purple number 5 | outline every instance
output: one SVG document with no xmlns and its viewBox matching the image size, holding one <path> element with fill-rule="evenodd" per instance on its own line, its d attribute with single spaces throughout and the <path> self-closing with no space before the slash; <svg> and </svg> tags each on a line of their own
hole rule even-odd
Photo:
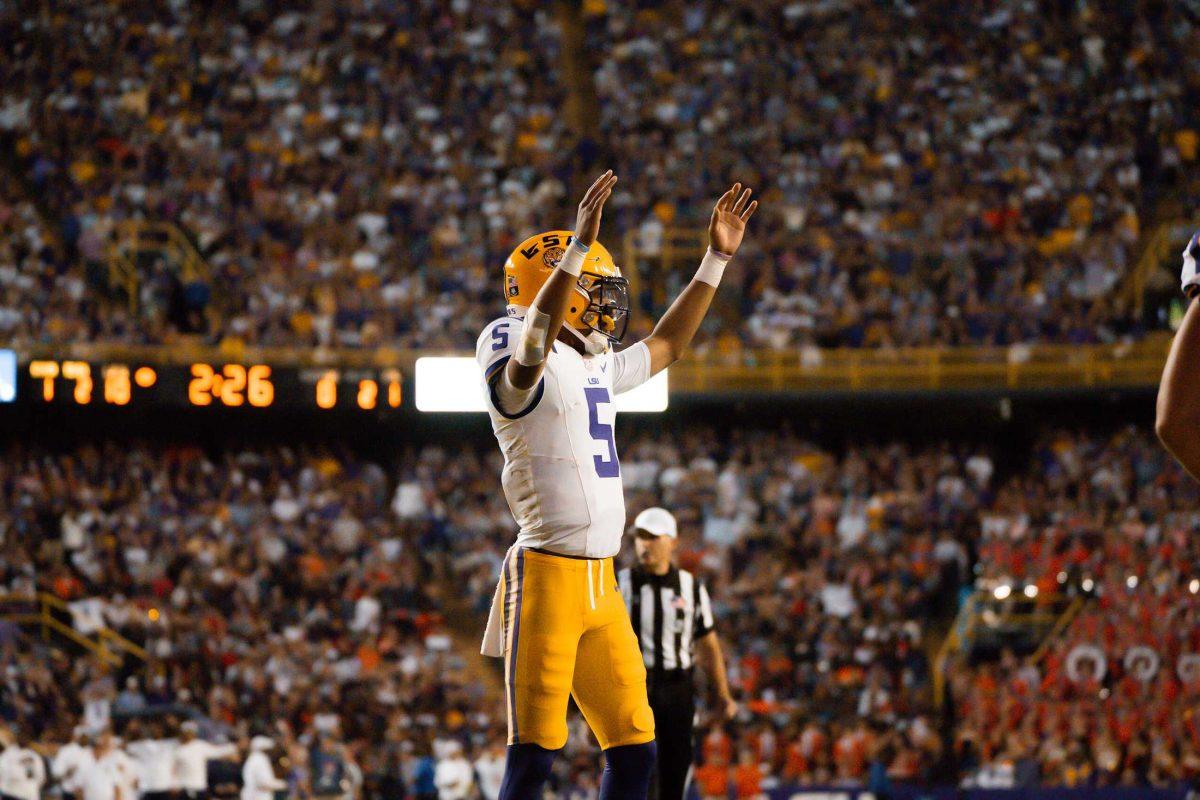
<svg viewBox="0 0 1200 800">
<path fill-rule="evenodd" d="M 508 346 L 509 339 L 508 326 L 507 321 L 496 326 L 492 331 L 493 351 L 496 351 Z"/>
<path fill-rule="evenodd" d="M 598 418 L 598 405 L 612 403 L 607 387 L 585 387 L 584 391 L 588 402 L 589 410 L 590 433 L 594 440 L 605 442 L 608 448 L 608 458 L 598 455 L 593 456 L 594 463 L 598 477 L 603 478 L 620 477 L 620 469 L 615 444 L 613 427 L 609 424 L 601 423 Z"/>
</svg>

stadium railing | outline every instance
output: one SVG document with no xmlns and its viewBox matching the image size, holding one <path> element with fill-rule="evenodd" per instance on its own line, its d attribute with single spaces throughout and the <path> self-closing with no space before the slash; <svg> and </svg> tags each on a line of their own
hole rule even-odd
<svg viewBox="0 0 1200 800">
<path fill-rule="evenodd" d="M 685 392 L 754 390 L 772 392 L 887 391 L 1010 390 L 1153 386 L 1159 379 L 1169 343 L 1165 337 L 1154 337 L 1135 344 L 1093 345 L 1018 345 L 1007 347 L 920 348 L 888 350 L 862 350 L 856 349 L 756 350 L 726 353 L 709 353 L 688 359 L 672 369 L 671 388 Z"/>
<path fill-rule="evenodd" d="M 109 285 L 126 297 L 131 312 L 136 310 L 142 271 L 138 262 L 146 258 L 162 258 L 176 270 L 181 281 L 185 283 L 208 280 L 209 266 L 188 237 L 180 228 L 170 222 L 149 222 L 133 220 L 118 224 L 107 250 Z"/>
<path fill-rule="evenodd" d="M 671 391 L 691 394 L 760 393 L 886 392 L 976 390 L 1019 390 L 1153 387 L 1159 380 L 1169 345 L 1167 334 L 1157 334 L 1135 343 L 1092 345 L 1018 345 L 1003 347 L 913 348 L 889 350 L 843 349 L 699 349 L 670 369 Z M 414 363 L 421 356 L 471 356 L 462 352 L 312 347 L 256 347 L 233 339 L 209 346 L 189 336 L 169 345 L 136 345 L 103 343 L 15 346 L 20 362 L 37 359 L 78 360 L 92 363 L 133 362 L 155 365 L 188 365 L 194 363 L 258 363 L 286 367 L 397 367 L 411 374 Z"/>
<path fill-rule="evenodd" d="M 73 614 L 69 604 L 55 596 L 44 592 L 33 594 L 0 594 L 0 618 L 19 626 L 35 626 L 40 630 L 43 640 L 48 640 L 52 634 L 67 639 L 110 665 L 119 666 L 123 661 L 124 653 L 141 661 L 146 661 L 147 655 L 146 650 L 108 627 L 100 627 L 90 634 L 81 632 L 68 623 Z"/>
<path fill-rule="evenodd" d="M 946 674 L 951 658 L 958 653 L 970 655 L 974 648 L 993 648 L 1012 646 L 1026 653 L 1030 662 L 1039 663 L 1053 642 L 1067 627 L 1083 607 L 1085 601 L 1080 595 L 1070 596 L 1060 593 L 1028 596 L 1010 586 L 1007 593 L 998 594 L 996 588 L 977 588 L 967 596 L 937 652 L 932 676 L 935 706 L 940 709 L 945 702 Z"/>
</svg>

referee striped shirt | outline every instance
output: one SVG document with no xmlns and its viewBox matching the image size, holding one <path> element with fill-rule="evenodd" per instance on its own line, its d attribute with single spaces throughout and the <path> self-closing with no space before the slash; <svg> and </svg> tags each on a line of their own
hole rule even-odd
<svg viewBox="0 0 1200 800">
<path fill-rule="evenodd" d="M 618 572 L 618 583 L 639 640 L 647 670 L 669 671 L 692 668 L 694 662 L 693 643 L 713 630 L 714 624 L 710 598 L 705 585 L 690 572 L 672 567 L 665 575 L 655 575 L 641 568 L 625 568 Z"/>
</svg>

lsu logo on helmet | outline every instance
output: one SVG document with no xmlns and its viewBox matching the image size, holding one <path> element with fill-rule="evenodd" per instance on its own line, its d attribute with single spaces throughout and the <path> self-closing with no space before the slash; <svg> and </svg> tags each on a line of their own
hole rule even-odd
<svg viewBox="0 0 1200 800">
<path fill-rule="evenodd" d="M 581 333 L 599 332 L 611 342 L 619 342 L 627 329 L 630 306 L 628 283 L 615 263 L 610 252 L 597 241 L 590 246 L 564 319 L 565 323 Z M 504 266 L 505 294 L 509 316 L 523 316 L 541 288 L 558 264 L 574 237 L 571 231 L 557 230 L 535 235 L 525 240 L 511 253 Z"/>
</svg>

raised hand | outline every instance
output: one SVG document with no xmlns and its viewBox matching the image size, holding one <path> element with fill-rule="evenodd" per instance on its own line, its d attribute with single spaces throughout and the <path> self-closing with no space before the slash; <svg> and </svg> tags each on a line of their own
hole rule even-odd
<svg viewBox="0 0 1200 800">
<path fill-rule="evenodd" d="M 758 205 L 757 201 L 749 202 L 751 191 L 748 187 L 743 191 L 739 181 L 718 199 L 711 217 L 708 233 L 711 248 L 719 253 L 730 256 L 734 254 L 740 245 L 744 235 L 746 224 Z"/>
<path fill-rule="evenodd" d="M 578 207 L 576 226 L 574 230 L 576 239 L 584 245 L 590 246 L 597 238 L 604 203 L 612 193 L 612 189 L 618 179 L 610 169 L 598 178 L 586 192 Z"/>
</svg>

